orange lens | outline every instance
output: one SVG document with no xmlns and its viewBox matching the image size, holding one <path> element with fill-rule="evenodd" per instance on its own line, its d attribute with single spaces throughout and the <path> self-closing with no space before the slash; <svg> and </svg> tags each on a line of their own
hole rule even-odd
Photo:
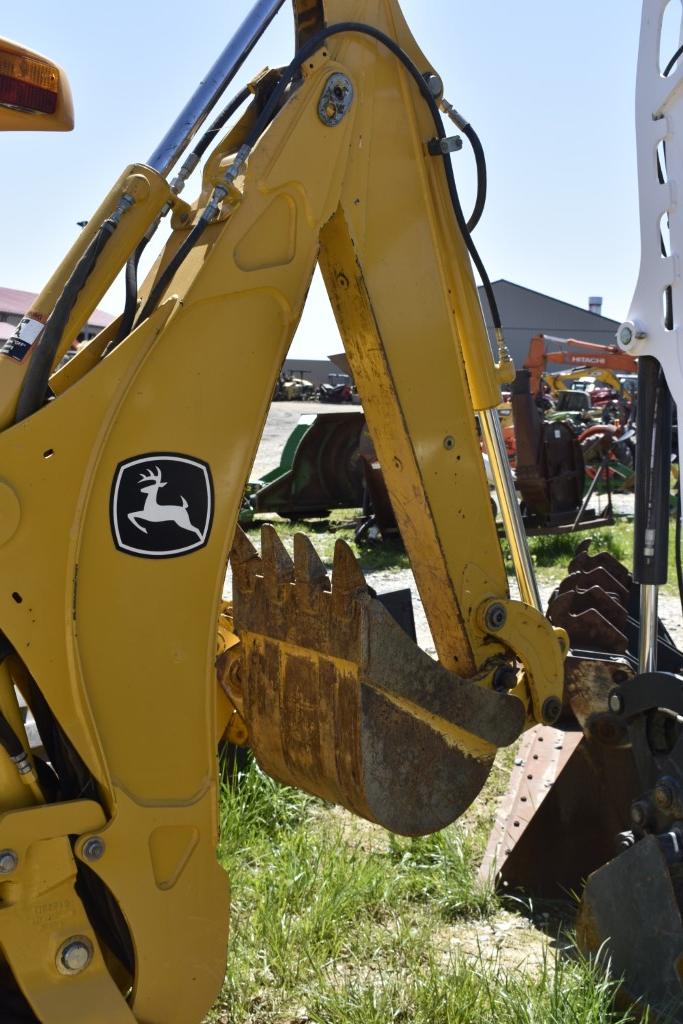
<svg viewBox="0 0 683 1024">
<path fill-rule="evenodd" d="M 53 114 L 56 110 L 59 86 L 59 73 L 52 65 L 20 53 L 11 53 L 0 49 L 0 104 L 14 107 L 38 113 Z"/>
</svg>

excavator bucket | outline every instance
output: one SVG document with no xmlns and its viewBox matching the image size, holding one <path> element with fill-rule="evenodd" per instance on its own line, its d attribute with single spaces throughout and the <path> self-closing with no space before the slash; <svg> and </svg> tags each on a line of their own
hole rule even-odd
<svg viewBox="0 0 683 1024">
<path fill-rule="evenodd" d="M 363 503 L 363 472 L 359 452 L 359 440 L 366 422 L 362 412 L 336 412 L 315 415 L 307 414 L 302 417 L 285 446 L 280 465 L 251 486 L 250 505 L 253 512 L 276 513 L 285 518 L 296 519 L 327 516 L 333 508 L 360 508 Z"/>
<path fill-rule="evenodd" d="M 646 1003 L 653 1013 L 652 1021 L 683 1022 L 683 914 L 681 906 L 682 867 L 668 862 L 657 836 L 647 835 L 590 876 L 585 887 L 577 923 L 577 941 L 583 950 L 603 960 L 614 976 L 620 978 L 622 997 L 632 1003 Z M 647 925 L 646 941 L 640 939 L 645 921 Z"/>
<path fill-rule="evenodd" d="M 639 793 L 639 780 L 626 728 L 608 708 L 609 693 L 633 678 L 636 668 L 638 633 L 638 589 L 627 569 L 609 553 L 589 554 L 590 541 L 583 541 L 568 567 L 568 574 L 550 598 L 547 614 L 553 624 L 567 630 L 572 648 L 565 665 L 564 712 L 559 729 L 540 725 L 526 734 L 520 746 L 506 796 L 502 801 L 481 868 L 482 877 L 495 879 L 499 885 L 541 897 L 558 898 L 581 890 L 585 878 L 619 853 L 619 835 L 630 826 L 630 806 Z M 672 669 L 682 658 L 660 622 L 659 655 Z"/>
<path fill-rule="evenodd" d="M 569 566 L 569 574 L 551 597 L 547 614 L 554 625 L 567 629 L 572 647 L 565 667 L 564 714 L 560 728 L 538 727 L 526 735 L 520 746 L 511 780 L 482 865 L 482 874 L 535 897 L 555 897 L 582 892 L 576 938 L 583 951 L 600 959 L 620 982 L 621 999 L 652 1009 L 652 1020 L 683 1022 L 683 791 L 677 779 L 683 704 L 680 681 L 683 658 L 660 622 L 658 626 L 657 654 L 660 671 L 638 676 L 639 590 L 628 571 L 607 552 L 592 556 L 584 541 Z"/>
<path fill-rule="evenodd" d="M 295 535 L 293 561 L 273 528 L 265 525 L 260 556 L 243 531 L 238 529 L 232 551 L 234 628 L 240 639 L 239 692 L 230 692 L 248 727 L 251 747 L 262 768 L 273 777 L 338 804 L 399 834 L 412 835 L 428 834 L 450 824 L 471 804 L 488 776 L 497 747 L 510 745 L 524 727 L 524 705 L 516 698 L 454 675 L 419 649 L 370 590 L 351 549 L 342 541 L 337 541 L 331 580 L 307 536 Z"/>
</svg>

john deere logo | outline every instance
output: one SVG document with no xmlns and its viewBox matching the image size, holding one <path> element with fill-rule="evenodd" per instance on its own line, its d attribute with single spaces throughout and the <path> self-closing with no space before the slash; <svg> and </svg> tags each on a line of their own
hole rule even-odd
<svg viewBox="0 0 683 1024">
<path fill-rule="evenodd" d="M 213 512 L 213 490 L 209 466 L 202 461 L 181 454 L 153 453 L 131 458 L 118 465 L 112 485 L 110 511 L 112 532 L 115 544 L 119 550 L 142 557 L 173 557 L 186 554 L 204 546 L 208 542 Z"/>
</svg>

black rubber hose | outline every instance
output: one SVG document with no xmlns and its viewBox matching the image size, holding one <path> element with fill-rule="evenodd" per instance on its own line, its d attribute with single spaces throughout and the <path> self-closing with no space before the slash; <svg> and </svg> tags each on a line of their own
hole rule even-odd
<svg viewBox="0 0 683 1024">
<path fill-rule="evenodd" d="M 238 93 L 226 106 L 218 115 L 206 131 L 190 154 L 198 161 L 202 157 L 217 135 L 237 110 L 250 96 L 250 88 L 247 86 Z"/>
<path fill-rule="evenodd" d="M 56 303 L 36 344 L 20 393 L 14 422 L 20 422 L 41 407 L 46 399 L 51 370 L 69 318 L 78 296 L 91 274 L 99 257 L 117 226 L 117 222 L 109 217 L 103 223 L 74 269 Z"/>
<path fill-rule="evenodd" d="M 116 335 L 106 347 L 102 356 L 108 355 L 112 351 L 130 334 L 134 323 L 138 299 L 138 267 L 141 256 L 151 237 L 151 235 L 142 239 L 126 263 L 125 280 L 125 301 L 121 321 Z"/>
<path fill-rule="evenodd" d="M 325 39 L 341 33 L 357 33 L 366 35 L 380 42 L 396 56 L 412 76 L 432 115 L 437 137 L 443 140 L 446 136 L 438 107 L 422 74 L 410 58 L 395 41 L 376 28 L 362 23 L 344 22 L 330 26 L 313 37 L 301 48 L 280 79 L 246 141 L 246 145 L 253 146 L 260 135 L 267 127 L 287 86 L 302 63 L 318 49 Z M 497 305 L 490 281 L 469 231 L 462 209 L 448 152 L 443 157 L 451 200 L 457 221 L 469 252 L 481 278 L 490 307 L 494 327 L 500 329 L 501 321 Z"/>
<path fill-rule="evenodd" d="M 485 207 L 487 192 L 487 170 L 484 150 L 480 140 L 472 125 L 468 123 L 462 130 L 472 146 L 475 159 L 477 174 L 477 191 L 474 208 L 467 222 L 467 231 L 471 233 L 479 223 Z"/>
<path fill-rule="evenodd" d="M 344 22 L 328 27 L 309 39 L 297 53 L 285 70 L 244 142 L 243 146 L 252 148 L 271 122 L 287 88 L 298 72 L 303 62 L 308 59 L 317 51 L 327 38 L 344 33 L 355 33 L 367 35 L 379 42 L 398 58 L 411 75 L 431 111 L 438 140 L 444 139 L 446 135 L 437 105 L 422 74 L 407 54 L 392 39 L 376 28 L 362 23 Z M 473 241 L 463 213 L 448 153 L 443 153 L 443 159 L 451 201 L 458 225 L 468 250 L 480 276 L 490 309 L 494 328 L 501 329 L 501 319 L 489 277 Z M 178 268 L 206 228 L 208 221 L 202 217 L 179 247 L 150 294 L 137 322 L 150 315 L 163 292 Z"/>
<path fill-rule="evenodd" d="M 138 316 L 136 323 L 140 324 L 154 311 L 161 297 L 178 269 L 203 233 L 209 222 L 204 213 L 180 245 L 153 287 L 143 307 Z"/>
<path fill-rule="evenodd" d="M 26 754 L 24 748 L 5 716 L 0 711 L 0 744 L 11 758 L 19 758 Z"/>
<path fill-rule="evenodd" d="M 208 222 L 204 218 L 200 219 L 175 254 L 154 286 L 146 302 L 137 319 L 137 323 L 141 323 L 156 307 L 161 296 L 177 270 L 202 233 Z M 245 86 L 226 106 L 211 124 L 191 153 L 190 157 L 195 167 L 217 135 L 236 111 L 246 100 L 250 94 L 249 88 Z M 128 334 L 133 325 L 133 320 L 131 320 Z M 137 281 L 136 283 L 136 303 L 137 301 Z"/>
<path fill-rule="evenodd" d="M 681 45 L 670 60 L 666 66 L 662 73 L 663 77 L 668 77 L 671 71 L 678 60 L 683 53 L 683 45 Z"/>
<path fill-rule="evenodd" d="M 127 262 L 125 280 L 126 287 L 125 304 L 120 325 L 116 335 L 103 354 L 107 355 L 117 347 L 130 333 L 134 324 L 138 299 L 138 266 L 143 251 L 151 238 L 151 234 L 142 240 Z M 214 120 L 191 152 L 190 157 L 194 168 L 218 134 L 240 106 L 247 100 L 250 94 L 250 87 L 245 87 L 232 99 Z"/>
</svg>

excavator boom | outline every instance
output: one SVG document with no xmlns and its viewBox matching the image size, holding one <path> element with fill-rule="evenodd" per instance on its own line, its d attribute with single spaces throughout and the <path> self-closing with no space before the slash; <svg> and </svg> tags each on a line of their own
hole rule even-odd
<svg viewBox="0 0 683 1024">
<path fill-rule="evenodd" d="M 286 66 L 262 72 L 203 130 L 202 126 L 284 0 L 259 0 L 147 161 L 127 166 L 0 353 L 0 962 L 0 1018 L 9 1024 L 189 1024 L 205 1017 L 224 979 L 230 885 L 218 862 L 218 741 L 223 735 L 250 746 L 265 771 L 402 834 L 425 835 L 455 820 L 480 793 L 497 752 L 533 726 L 555 724 L 569 708 L 586 733 L 629 750 L 640 780 L 628 850 L 590 877 L 580 931 L 590 950 L 608 942 L 630 993 L 658 1004 L 675 989 L 683 943 L 675 884 L 683 855 L 680 680 L 675 652 L 660 672 L 656 588 L 664 577 L 672 394 L 679 395 L 675 258 L 655 277 L 670 299 L 664 325 L 643 326 L 635 311 L 619 342 L 640 360 L 639 434 L 651 436 L 639 457 L 635 573 L 644 629 L 636 666 L 631 650 L 569 650 L 568 632 L 544 616 L 496 411 L 502 386 L 514 377 L 490 283 L 471 235 L 483 204 L 483 188 L 467 221 L 449 156 L 463 141 L 445 131 L 441 111 L 478 150 L 474 130 L 445 97 L 442 79 L 418 47 L 395 0 L 293 0 L 296 54 Z M 279 373 L 302 312 L 315 264 L 320 266 L 439 656 L 420 651 L 374 596 L 348 546 L 338 543 L 330 576 L 307 537 L 295 537 L 293 558 L 267 525 L 258 551 L 237 525 L 242 497 Z M 572 626 L 599 623 L 594 638 L 616 633 L 594 605 L 629 620 L 632 580 L 612 559 L 583 552 L 554 612 Z M 648 233 L 666 211 L 677 244 L 675 170 L 680 69 L 672 62 L 653 85 L 644 148 L 666 139 L 665 187 L 643 211 Z M 127 299 L 121 315 L 65 365 L 60 362 L 71 340 L 124 267 Z M 666 918 L 664 933 L 648 923 L 666 978 L 652 975 L 632 940 L 647 900 L 646 877 Z M 488 492 L 475 416 L 486 444 L 521 598 L 512 600 Z M 645 0 L 641 59 L 647 80 L 666 0 Z M 165 217 L 171 230 L 144 282 L 136 280 L 141 255 Z M 474 266 L 490 302 L 498 361 L 494 360 L 475 286 Z M 620 895 L 633 877 L 638 881 L 635 917 L 624 912 Z M 20 697 L 35 720 L 42 750 L 29 745 Z M 185 184 L 199 166 L 197 195 L 186 202 Z M 222 601 L 228 561 L 234 600 Z"/>
<path fill-rule="evenodd" d="M 510 364 L 493 362 L 470 262 L 473 244 L 463 217 L 439 111 L 442 82 L 416 44 L 395 0 L 296 2 L 297 54 L 285 69 L 260 75 L 241 96 L 243 111 L 213 142 L 194 203 L 179 196 L 203 143 L 190 138 L 280 4 L 260 0 L 150 160 L 127 167 L 0 355 L 0 578 L 4 579 L 0 705 L 5 740 L 0 750 L 2 902 L 0 936 L 8 1007 L 19 1002 L 43 1024 L 200 1021 L 224 978 L 229 885 L 217 862 L 217 738 L 237 719 L 264 769 L 399 832 L 422 835 L 453 821 L 478 796 L 499 746 L 511 744 L 527 726 L 559 715 L 566 635 L 542 617 L 494 410 Z M 241 499 L 281 366 L 298 323 L 316 261 L 322 269 L 438 650 L 438 662 L 418 650 L 369 591 L 349 549 L 338 546 L 331 581 L 306 538 L 296 538 L 293 562 L 269 529 L 259 554 L 236 528 Z M 475 410 L 490 431 L 524 601 L 510 600 L 475 424 Z M 57 367 L 70 339 L 126 263 L 130 289 L 124 314 L 64 366 Z M 172 234 L 142 286 L 130 288 L 141 250 L 166 214 Z M 16 707 L 18 689 L 35 717 L 50 766 L 30 752 Z M 231 551 L 234 605 L 221 606 L 225 567 Z M 28 770 L 19 777 L 14 747 Z"/>
</svg>

